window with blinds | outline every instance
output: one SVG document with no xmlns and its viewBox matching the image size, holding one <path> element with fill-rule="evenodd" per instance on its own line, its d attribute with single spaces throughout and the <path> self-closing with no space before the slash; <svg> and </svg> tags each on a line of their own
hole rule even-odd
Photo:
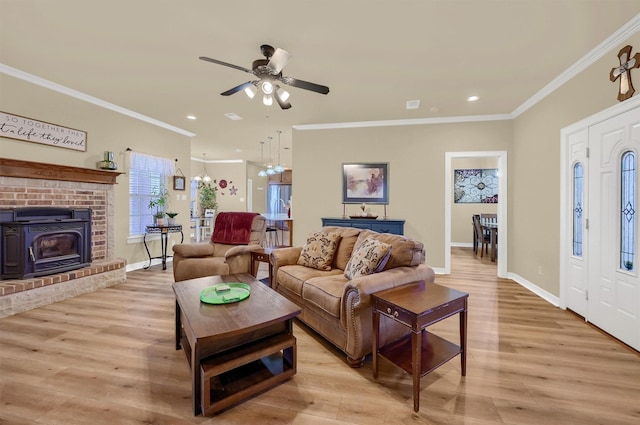
<svg viewBox="0 0 640 425">
<path fill-rule="evenodd" d="M 159 189 L 166 186 L 169 176 L 174 175 L 174 163 L 172 160 L 134 152 L 131 152 L 130 156 L 129 179 L 129 209 L 130 213 L 129 228 L 129 236 L 136 236 L 145 234 L 145 226 L 153 224 L 153 215 L 156 211 L 148 208 L 149 202 L 154 196 L 154 193 L 158 193 Z"/>
</svg>

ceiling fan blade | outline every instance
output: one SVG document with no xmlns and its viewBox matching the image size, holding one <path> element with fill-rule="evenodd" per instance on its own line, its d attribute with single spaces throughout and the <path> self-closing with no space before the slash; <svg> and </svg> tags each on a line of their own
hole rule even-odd
<svg viewBox="0 0 640 425">
<path fill-rule="evenodd" d="M 198 59 L 205 61 L 211 62 L 217 64 L 235 69 L 249 73 L 254 74 L 255 76 L 255 72 L 253 70 L 243 67 L 235 65 L 221 61 L 207 57 L 203 56 L 202 56 Z"/>
<path fill-rule="evenodd" d="M 279 74 L 286 65 L 292 56 L 290 53 L 283 49 L 277 48 L 274 53 L 269 62 L 266 66 L 275 74 Z"/>
<path fill-rule="evenodd" d="M 258 81 L 249 81 L 228 90 L 222 93 L 221 94 L 221 95 L 226 96 L 228 96 L 236 93 L 252 85 Z"/>
<path fill-rule="evenodd" d="M 329 88 L 325 86 L 309 82 L 303 80 L 299 80 L 291 77 L 282 77 L 280 80 L 285 84 L 299 88 L 308 90 L 323 94 L 329 94 Z"/>
</svg>

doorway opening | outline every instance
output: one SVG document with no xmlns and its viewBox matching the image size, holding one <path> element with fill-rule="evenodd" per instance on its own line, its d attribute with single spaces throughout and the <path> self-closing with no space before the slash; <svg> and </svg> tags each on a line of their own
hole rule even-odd
<svg viewBox="0 0 640 425">
<path fill-rule="evenodd" d="M 451 274 L 451 237 L 452 215 L 451 209 L 453 189 L 453 170 L 452 163 L 454 159 L 461 158 L 496 158 L 498 171 L 498 227 L 500 230 L 500 244 L 497 253 L 497 273 L 498 277 L 507 278 L 507 255 L 508 251 L 507 246 L 508 241 L 507 210 L 508 201 L 507 196 L 507 151 L 472 151 L 470 152 L 445 152 L 445 198 L 445 261 L 444 274 Z"/>
</svg>

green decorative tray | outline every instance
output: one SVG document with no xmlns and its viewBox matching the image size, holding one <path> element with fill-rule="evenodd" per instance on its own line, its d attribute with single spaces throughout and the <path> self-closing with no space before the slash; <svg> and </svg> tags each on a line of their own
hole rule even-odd
<svg viewBox="0 0 640 425">
<path fill-rule="evenodd" d="M 217 284 L 203 289 L 200 293 L 200 300 L 205 303 L 212 304 L 227 304 L 241 301 L 249 297 L 250 293 L 250 286 L 245 283 L 234 282 L 228 283 Z"/>
</svg>

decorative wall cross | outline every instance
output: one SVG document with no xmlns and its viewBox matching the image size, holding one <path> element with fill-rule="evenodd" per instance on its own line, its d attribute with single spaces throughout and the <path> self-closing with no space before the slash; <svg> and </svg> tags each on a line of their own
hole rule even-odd
<svg viewBox="0 0 640 425">
<path fill-rule="evenodd" d="M 629 44 L 619 51 L 618 56 L 620 62 L 620 66 L 611 69 L 610 75 L 610 79 L 613 83 L 617 79 L 619 79 L 619 92 L 617 98 L 620 102 L 632 97 L 635 91 L 632 84 L 630 69 L 631 69 L 640 67 L 640 53 L 636 53 L 632 58 L 631 53 L 632 48 Z"/>
</svg>

